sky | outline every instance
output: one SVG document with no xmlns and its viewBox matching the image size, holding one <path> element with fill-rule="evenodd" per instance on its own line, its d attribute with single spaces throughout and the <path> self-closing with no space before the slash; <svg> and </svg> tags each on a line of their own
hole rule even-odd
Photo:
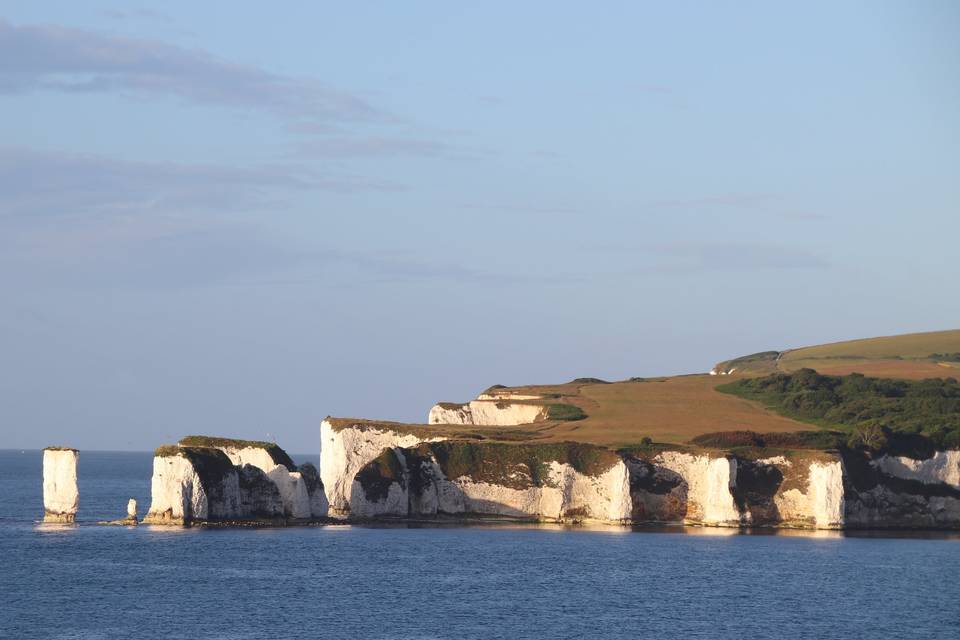
<svg viewBox="0 0 960 640">
<path fill-rule="evenodd" d="M 707 371 L 718 360 L 763 350 L 960 326 L 960 2 L 919 0 L 911 2 L 492 2 L 236 3 L 0 2 L 0 448 L 36 448 L 57 444 L 93 450 L 146 450 L 196 433 L 273 440 L 294 453 L 319 451 L 319 422 L 328 415 L 422 422 L 435 401 L 466 401 L 491 384 L 553 383 L 588 376 L 610 379 Z"/>
</svg>

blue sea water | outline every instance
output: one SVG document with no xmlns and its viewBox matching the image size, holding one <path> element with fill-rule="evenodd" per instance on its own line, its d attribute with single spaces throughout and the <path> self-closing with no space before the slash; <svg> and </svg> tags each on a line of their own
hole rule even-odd
<svg viewBox="0 0 960 640">
<path fill-rule="evenodd" d="M 382 527 L 343 526 L 257 529 L 192 529 L 101 527 L 91 522 L 124 516 L 127 498 L 137 497 L 143 511 L 148 507 L 151 454 L 80 452 L 80 525 L 73 527 L 37 526 L 42 511 L 40 451 L 0 451 L 0 638 L 110 639 L 115 638 L 628 638 L 960 638 L 960 539 L 950 535 L 745 534 L 726 530 L 688 528 L 645 530 L 516 526 Z"/>
</svg>

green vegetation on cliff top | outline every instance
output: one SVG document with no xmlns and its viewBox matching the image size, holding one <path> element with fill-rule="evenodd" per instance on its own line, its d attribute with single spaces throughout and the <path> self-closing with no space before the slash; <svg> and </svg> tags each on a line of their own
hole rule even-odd
<svg viewBox="0 0 960 640">
<path fill-rule="evenodd" d="M 823 427 L 842 430 L 855 436 L 847 444 L 885 450 L 890 444 L 891 437 L 901 440 L 910 436 L 920 436 L 939 448 L 960 448 L 960 385 L 955 378 L 939 378 L 911 380 L 874 378 L 856 374 L 841 376 L 822 375 L 811 369 L 802 369 L 792 374 L 775 374 L 760 378 L 743 379 L 718 387 L 718 391 L 757 401 L 786 416 Z"/>
<path fill-rule="evenodd" d="M 220 437 L 196 435 L 191 435 L 183 438 L 175 445 L 164 445 L 155 449 L 155 457 L 167 457 L 176 455 L 185 449 L 222 448 L 258 448 L 266 451 L 275 464 L 286 466 L 290 470 L 296 470 L 296 465 L 287 453 L 275 443 L 263 441 L 255 441 Z"/>
<path fill-rule="evenodd" d="M 163 445 L 155 449 L 154 455 L 161 458 L 181 456 L 189 460 L 197 473 L 206 491 L 210 491 L 221 479 L 235 468 L 228 457 L 219 449 L 213 447 L 201 446 Z"/>
<path fill-rule="evenodd" d="M 546 405 L 547 410 L 546 419 L 560 421 L 575 421 L 584 419 L 588 416 L 580 407 L 575 405 L 562 403 L 553 403 Z"/>
</svg>

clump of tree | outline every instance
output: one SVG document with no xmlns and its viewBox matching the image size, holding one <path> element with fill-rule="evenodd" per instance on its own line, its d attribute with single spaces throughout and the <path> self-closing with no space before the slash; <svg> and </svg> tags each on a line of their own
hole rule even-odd
<svg viewBox="0 0 960 640">
<path fill-rule="evenodd" d="M 928 359 L 946 362 L 960 362 L 960 352 L 954 352 L 952 353 L 934 353 L 929 355 Z"/>
<path fill-rule="evenodd" d="M 762 433 L 746 430 L 737 430 L 702 434 L 693 438 L 690 443 L 705 447 L 730 449 L 739 448 L 770 448 L 826 450 L 840 448 L 847 440 L 846 432 L 824 430 L 820 431 L 806 431 L 771 433 Z"/>
<path fill-rule="evenodd" d="M 857 373 L 844 376 L 822 375 L 811 369 L 802 369 L 790 374 L 775 374 L 764 377 L 740 380 L 717 388 L 721 391 L 761 402 L 773 410 L 793 418 L 831 428 L 840 428 L 850 433 L 848 445 L 876 450 L 892 447 L 891 437 L 898 443 L 910 441 L 910 436 L 920 436 L 939 448 L 960 448 L 960 385 L 955 378 L 938 378 L 919 380 L 904 380 L 867 377 Z"/>
<path fill-rule="evenodd" d="M 575 421 L 585 419 L 587 415 L 582 408 L 574 405 L 563 403 L 552 403 L 545 406 L 547 410 L 546 415 L 547 420 L 568 421 Z"/>
</svg>

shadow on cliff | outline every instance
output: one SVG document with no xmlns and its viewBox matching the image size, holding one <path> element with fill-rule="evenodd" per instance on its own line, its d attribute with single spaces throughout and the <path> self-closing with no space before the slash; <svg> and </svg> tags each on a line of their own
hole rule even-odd
<svg viewBox="0 0 960 640">
<path fill-rule="evenodd" d="M 736 485 L 730 488 L 734 501 L 745 523 L 756 525 L 781 523 L 782 518 L 774 499 L 784 482 L 784 476 L 780 469 L 773 465 L 762 464 L 754 461 L 737 459 Z"/>
</svg>

